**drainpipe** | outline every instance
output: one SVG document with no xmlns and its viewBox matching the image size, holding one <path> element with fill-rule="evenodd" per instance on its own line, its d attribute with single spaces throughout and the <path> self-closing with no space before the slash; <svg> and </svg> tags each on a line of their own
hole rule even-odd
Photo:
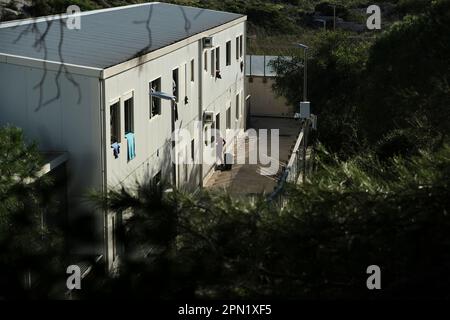
<svg viewBox="0 0 450 320">
<path fill-rule="evenodd" d="M 244 24 L 244 31 L 243 40 L 244 44 L 243 49 L 243 60 L 244 64 L 243 81 L 243 92 L 242 97 L 247 97 L 246 74 L 246 68 L 247 58 L 246 60 L 247 54 L 247 45 L 248 41 L 247 36 L 247 21 L 245 21 Z M 242 107 L 243 111 L 244 123 L 244 130 L 246 130 L 248 126 L 247 125 L 248 121 L 247 106 L 247 98 L 244 100 L 244 104 Z M 252 76 L 251 65 L 251 55 L 250 58 L 250 77 Z"/>
<path fill-rule="evenodd" d="M 263 56 L 264 58 L 263 74 L 264 78 L 266 77 L 266 55 Z"/>
<path fill-rule="evenodd" d="M 204 63 L 203 58 L 203 46 L 201 38 L 198 42 L 198 54 L 199 58 L 198 68 L 199 73 L 198 80 L 199 78 L 198 85 L 198 118 L 202 124 L 203 114 L 203 75 L 204 77 L 203 66 Z M 199 162 L 198 167 L 199 165 L 199 187 L 203 189 L 203 158 L 204 154 L 203 147 L 203 129 L 200 125 L 199 132 L 199 141 L 197 141 L 199 147 L 198 148 L 199 156 L 198 158 Z M 197 128 L 194 129 L 197 130 Z"/>
<path fill-rule="evenodd" d="M 102 76 L 100 80 L 100 124 L 101 128 L 100 132 L 101 146 L 101 157 L 102 179 L 101 190 L 102 196 L 107 196 L 107 175 L 106 152 L 107 145 L 106 136 L 106 116 L 105 85 L 105 81 Z M 106 274 L 109 272 L 108 241 L 108 213 L 106 208 L 102 208 L 103 220 L 103 252 L 105 267 L 104 265 Z"/>
</svg>

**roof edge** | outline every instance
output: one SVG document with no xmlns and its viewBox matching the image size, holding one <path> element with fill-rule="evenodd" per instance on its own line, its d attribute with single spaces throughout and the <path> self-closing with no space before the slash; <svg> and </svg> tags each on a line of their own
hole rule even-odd
<svg viewBox="0 0 450 320">
<path fill-rule="evenodd" d="M 90 77 L 99 78 L 103 78 L 103 69 L 99 68 L 59 62 L 39 59 L 22 56 L 3 53 L 0 53 L 0 63 L 16 65 L 36 68 L 41 69 L 45 69 L 49 71 L 56 71 L 63 65 L 66 67 L 68 72 L 75 74 L 82 75 Z"/>
<path fill-rule="evenodd" d="M 25 25 L 33 23 L 45 22 L 59 19 L 63 19 L 74 16 L 73 14 L 61 13 L 59 14 L 23 19 L 8 21 L 4 22 L 0 22 L 0 29 L 3 28 L 16 27 Z M 148 3 L 143 3 L 121 6 L 85 11 L 81 11 L 80 13 L 74 15 L 80 16 L 84 16 L 106 12 L 121 10 L 125 8 L 131 8 L 135 7 L 151 5 L 155 4 L 159 4 L 161 2 L 146 2 Z"/>
<path fill-rule="evenodd" d="M 191 36 L 164 47 L 160 48 L 156 50 L 131 59 L 106 68 L 104 70 L 102 79 L 106 79 L 131 69 L 177 50 L 185 46 L 195 42 L 201 39 L 206 36 L 210 36 L 217 33 L 234 26 L 247 21 L 247 15 L 243 15 L 233 20 Z"/>
</svg>

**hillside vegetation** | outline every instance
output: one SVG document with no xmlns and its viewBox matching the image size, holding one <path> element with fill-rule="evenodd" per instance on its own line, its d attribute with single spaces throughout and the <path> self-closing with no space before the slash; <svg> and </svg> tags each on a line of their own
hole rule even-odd
<svg viewBox="0 0 450 320">
<path fill-rule="evenodd" d="M 366 8 L 372 2 L 365 0 L 352 0 L 348 1 L 340 0 L 329 1 L 329 2 L 317 0 L 225 0 L 221 1 L 217 0 L 162 0 L 165 2 L 183 5 L 199 7 L 217 10 L 239 13 L 247 15 L 251 31 L 258 31 L 273 34 L 293 34 L 297 33 L 304 27 L 312 23 L 311 14 L 317 10 L 326 15 L 332 15 L 333 11 L 331 7 L 328 3 L 332 3 L 336 4 L 336 12 L 337 16 L 346 20 L 355 21 L 362 21 L 361 16 L 362 9 Z M 17 16 L 10 14 L 2 14 L 2 20 L 10 20 L 15 18 L 32 17 L 59 13 L 64 12 L 69 5 L 77 5 L 84 11 L 130 4 L 146 2 L 139 0 L 35 0 L 27 1 L 11 0 L 5 7 L 17 12 L 21 15 Z M 393 6 L 398 1 L 391 1 Z M 21 6 L 25 3 L 24 7 Z"/>
</svg>

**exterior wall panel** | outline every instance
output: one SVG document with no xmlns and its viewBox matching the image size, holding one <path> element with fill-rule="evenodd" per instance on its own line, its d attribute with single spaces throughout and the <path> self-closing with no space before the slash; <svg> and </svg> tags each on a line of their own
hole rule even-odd
<svg viewBox="0 0 450 320">
<path fill-rule="evenodd" d="M 72 74 L 73 78 L 80 89 L 81 96 L 79 97 L 77 88 L 62 73 L 58 80 L 59 92 L 55 80 L 56 72 L 48 70 L 45 79 L 41 84 L 44 73 L 44 69 L 0 63 L 0 126 L 8 124 L 22 128 L 26 139 L 37 142 L 41 151 L 53 151 L 68 152 L 69 158 L 67 165 L 69 219 L 75 219 L 81 214 L 88 214 L 95 219 L 94 223 L 102 224 L 101 215 L 91 215 L 95 211 L 84 201 L 88 191 L 92 189 L 100 190 L 102 183 L 102 170 L 100 154 L 101 146 L 100 132 L 99 80 L 95 78 Z M 89 246 L 89 253 L 101 254 L 101 248 L 93 248 Z M 43 104 L 39 105 L 41 91 Z"/>
</svg>

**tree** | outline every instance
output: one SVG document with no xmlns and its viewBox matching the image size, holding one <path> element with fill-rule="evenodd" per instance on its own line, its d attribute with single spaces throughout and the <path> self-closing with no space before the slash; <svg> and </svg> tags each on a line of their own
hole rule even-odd
<svg viewBox="0 0 450 320">
<path fill-rule="evenodd" d="M 397 157 L 382 163 L 374 154 L 365 154 L 343 162 L 321 148 L 319 170 L 312 180 L 303 185 L 292 186 L 286 195 L 287 205 L 283 208 L 273 206 L 262 198 L 253 202 L 204 191 L 195 195 L 178 191 L 166 192 L 150 183 L 133 190 L 112 190 L 101 203 L 111 209 L 127 209 L 136 215 L 124 225 L 131 255 L 125 258 L 118 278 L 106 279 L 92 287 L 99 296 L 106 292 L 128 298 L 211 298 L 215 299 L 284 298 L 388 298 L 448 297 L 450 254 L 449 215 L 450 147 L 446 145 L 436 152 L 423 152 L 408 159 Z M 367 267 L 374 264 L 380 266 L 382 273 L 382 291 L 371 291 L 366 288 Z"/>
<path fill-rule="evenodd" d="M 409 122 L 416 117 L 426 117 L 432 127 L 448 137 L 450 125 L 450 114 L 449 110 L 450 100 L 450 48 L 447 35 L 450 31 L 450 1 L 446 0 L 435 1 L 422 15 L 406 16 L 402 21 L 395 24 L 388 30 L 382 34 L 371 49 L 367 65 L 367 87 L 364 94 L 365 98 L 361 105 L 362 124 L 370 141 L 374 142 L 390 130 L 409 127 Z"/>
<path fill-rule="evenodd" d="M 419 118 L 428 131 L 432 129 L 442 134 L 444 140 L 448 136 L 450 125 L 450 78 L 450 47 L 446 36 L 450 30 L 450 0 L 439 0 L 432 3 L 425 12 L 420 14 L 413 10 L 414 15 L 408 15 L 371 41 L 359 40 L 344 33 L 326 33 L 318 38 L 315 43 L 309 44 L 312 49 L 310 53 L 308 78 L 309 88 L 308 96 L 312 103 L 313 112 L 319 115 L 320 134 L 319 138 L 330 151 L 337 152 L 344 158 L 351 156 L 364 149 L 365 145 L 373 146 L 385 136 L 391 136 L 391 130 L 403 130 L 403 134 L 408 132 L 414 122 Z M 297 105 L 301 98 L 302 78 L 301 57 L 294 57 L 292 61 L 280 60 L 274 65 L 278 75 L 274 90 L 285 96 L 292 105 Z"/>
<path fill-rule="evenodd" d="M 342 157 L 349 157 L 357 152 L 362 139 L 358 136 L 358 103 L 361 99 L 361 88 L 365 85 L 363 75 L 370 42 L 363 40 L 355 41 L 349 33 L 335 32 L 325 32 L 317 35 L 314 43 L 307 43 L 310 47 L 308 63 L 308 98 L 312 103 L 312 112 L 318 116 L 320 128 L 319 133 L 319 139 L 333 152 L 339 152 Z M 279 58 L 273 65 L 278 75 L 274 87 L 277 93 L 286 97 L 291 105 L 297 106 L 303 95 L 303 54 L 300 52 L 291 59 Z"/>
<path fill-rule="evenodd" d="M 54 283 L 56 271 L 61 252 L 60 238 L 55 234 L 55 230 L 49 230 L 42 223 L 42 214 L 51 215 L 52 204 L 43 201 L 48 198 L 44 194 L 51 192 L 51 182 L 39 175 L 42 165 L 42 160 L 35 144 L 25 144 L 22 131 L 17 128 L 8 126 L 0 128 L 0 282 L 0 298 L 48 297 L 50 289 Z M 29 275 L 33 280 L 32 285 L 25 280 Z"/>
</svg>

